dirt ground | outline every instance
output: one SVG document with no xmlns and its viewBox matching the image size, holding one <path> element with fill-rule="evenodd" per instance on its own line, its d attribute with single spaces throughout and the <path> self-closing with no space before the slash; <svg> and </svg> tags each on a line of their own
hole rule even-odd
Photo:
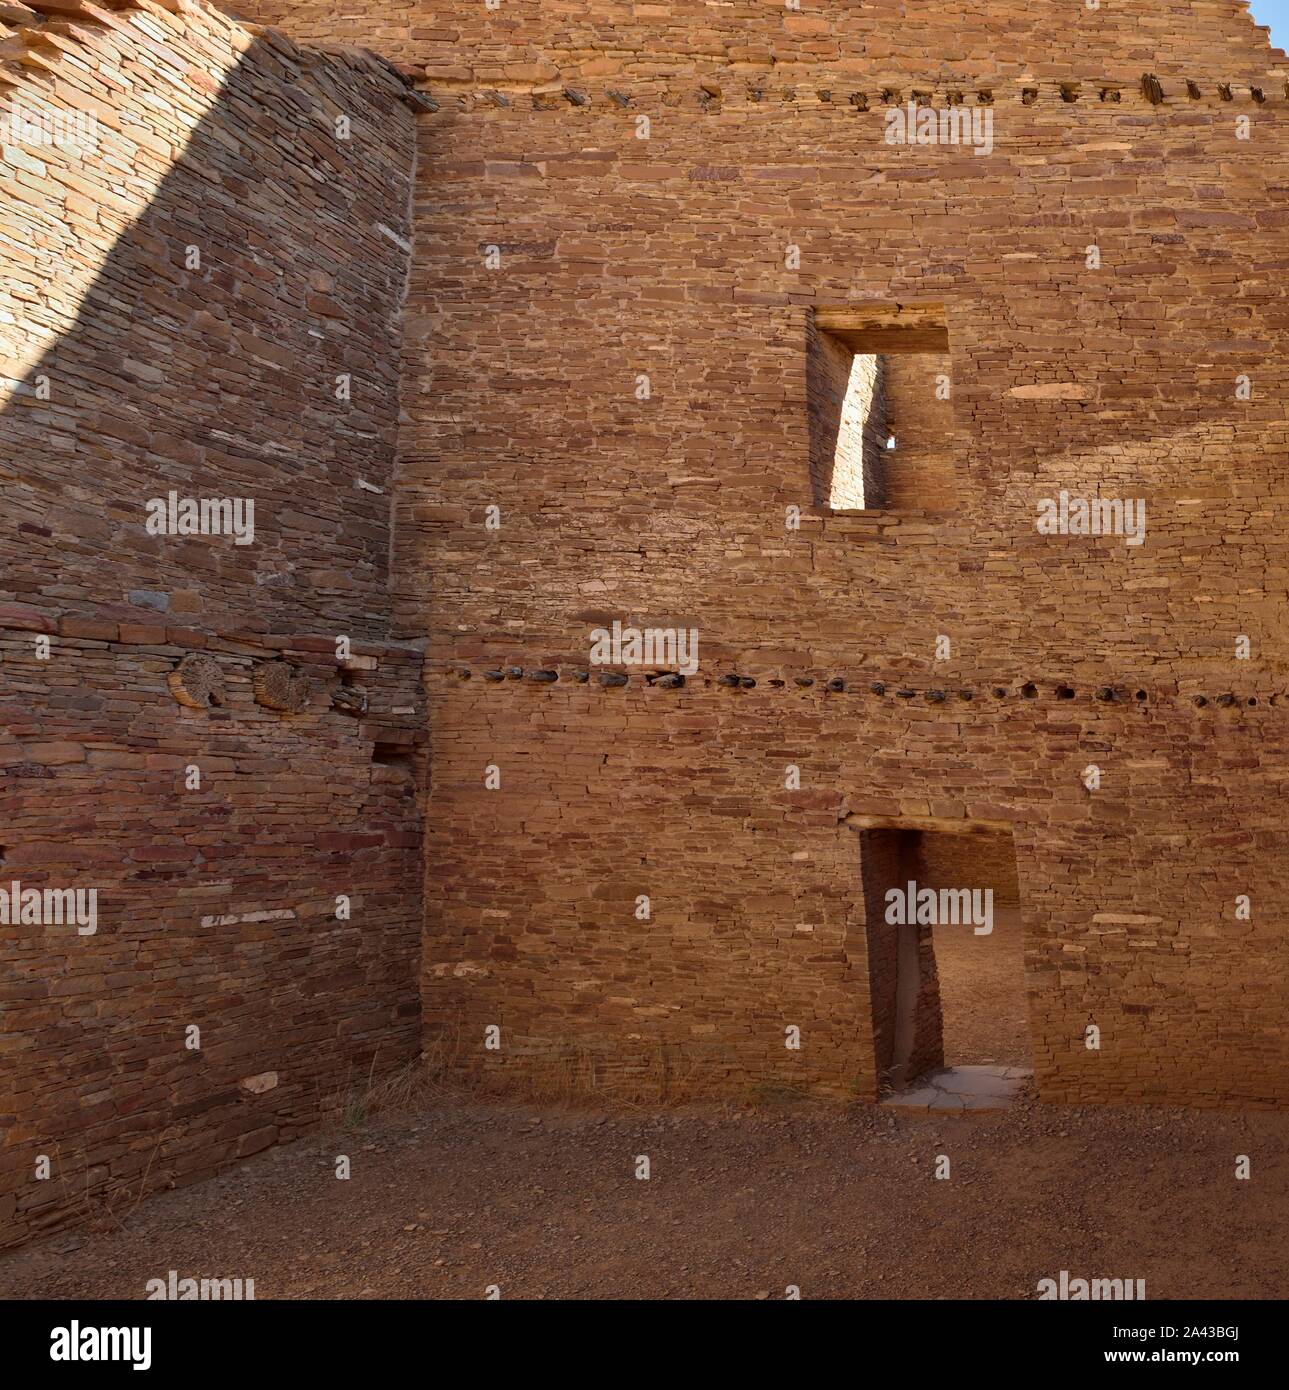
<svg viewBox="0 0 1289 1390">
<path fill-rule="evenodd" d="M 505 1299 L 782 1298 L 791 1284 L 806 1298 L 1034 1298 L 1040 1278 L 1144 1278 L 1148 1298 L 1281 1298 L 1289 1296 L 1289 1259 L 1283 1233 L 1289 1209 L 1289 1115 L 1208 1113 L 1146 1108 L 1078 1109 L 1041 1105 L 1027 1092 L 1008 1112 L 972 1118 L 895 1113 L 869 1105 L 594 1112 L 445 1099 L 273 1150 L 214 1181 L 146 1199 L 111 1233 L 68 1232 L 0 1258 L 0 1298 L 141 1298 L 152 1277 L 254 1279 L 256 1298 L 483 1298 L 494 1284 Z M 948 1064 L 1030 1064 L 1019 918 L 1002 909 L 990 937 L 959 927 L 935 930 Z M 1251 1157 L 1251 1180 L 1235 1179 L 1239 1154 Z M 349 1180 L 335 1177 L 337 1155 L 352 1161 Z M 935 1178 L 940 1155 L 949 1158 L 949 1179 Z M 649 1157 L 650 1177 L 636 1178 L 638 1157 Z"/>
<path fill-rule="evenodd" d="M 1032 1298 L 1043 1277 L 1144 1278 L 1148 1298 L 1282 1298 L 1289 1295 L 1284 1228 L 1289 1205 L 1289 1116 L 1048 1107 L 1025 1098 L 1008 1112 L 977 1118 L 894 1114 L 872 1106 L 616 1114 L 451 1102 L 375 1118 L 362 1133 L 320 1134 L 266 1153 L 221 1178 L 144 1200 L 111 1234 L 67 1233 L 0 1258 L 0 1297 L 140 1298 L 153 1277 L 254 1278 L 256 1298 L 481 1298 L 494 1283 L 504 1299 L 782 1298 L 791 1284 L 806 1298 Z M 1236 1154 L 1251 1155 L 1252 1180 L 1235 1180 Z M 334 1176 L 337 1154 L 352 1158 L 352 1178 Z M 934 1177 L 941 1153 L 952 1161 L 949 1180 Z M 638 1155 L 650 1157 L 651 1177 L 635 1177 Z"/>
</svg>

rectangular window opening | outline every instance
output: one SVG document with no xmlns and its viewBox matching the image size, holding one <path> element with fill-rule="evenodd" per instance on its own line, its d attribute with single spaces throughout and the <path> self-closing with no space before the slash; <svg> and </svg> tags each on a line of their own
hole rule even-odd
<svg viewBox="0 0 1289 1390">
<path fill-rule="evenodd" d="M 813 309 L 808 329 L 807 372 L 812 497 L 815 507 L 830 511 L 884 510 L 889 511 L 952 512 L 958 501 L 951 353 L 944 305 L 871 304 L 858 307 Z"/>
</svg>

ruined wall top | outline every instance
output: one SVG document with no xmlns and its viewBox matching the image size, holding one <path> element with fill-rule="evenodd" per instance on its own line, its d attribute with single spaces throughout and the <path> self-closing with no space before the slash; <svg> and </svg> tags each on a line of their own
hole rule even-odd
<svg viewBox="0 0 1289 1390">
<path fill-rule="evenodd" d="M 1250 16 L 1247 0 L 1094 0 L 988 0 L 672 0 L 662 3 L 598 0 L 354 0 L 338 11 L 332 0 L 235 0 L 225 8 L 249 20 L 276 25 L 304 42 L 364 45 L 412 69 L 431 84 L 506 87 L 601 78 L 654 82 L 699 74 L 815 76 L 977 81 L 1097 79 L 1128 83 L 1148 71 L 1213 82 L 1289 77 L 1289 61 Z"/>
</svg>

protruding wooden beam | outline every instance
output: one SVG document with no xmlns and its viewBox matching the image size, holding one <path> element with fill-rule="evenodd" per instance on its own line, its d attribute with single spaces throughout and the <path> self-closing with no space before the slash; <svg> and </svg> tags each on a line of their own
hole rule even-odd
<svg viewBox="0 0 1289 1390">
<path fill-rule="evenodd" d="M 849 813 L 839 821 L 849 828 L 857 830 L 900 830 L 958 834 L 1001 833 L 1011 833 L 1014 827 L 1011 821 L 982 819 L 914 816 L 880 816 Z"/>
</svg>

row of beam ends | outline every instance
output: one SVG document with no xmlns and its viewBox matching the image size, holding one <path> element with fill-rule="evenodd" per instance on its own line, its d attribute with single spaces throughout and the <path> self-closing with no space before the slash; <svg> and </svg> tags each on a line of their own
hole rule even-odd
<svg viewBox="0 0 1289 1390">
<path fill-rule="evenodd" d="M 930 704 L 942 704 L 955 697 L 969 703 L 980 693 L 1001 701 L 1013 696 L 1028 700 L 1038 699 L 1043 693 L 1034 681 L 1011 687 L 996 684 L 986 691 L 971 689 L 920 688 L 878 681 L 851 683 L 842 675 L 824 679 L 803 675 L 791 679 L 773 678 L 762 680 L 732 672 L 699 681 L 678 671 L 650 671 L 641 673 L 644 687 L 675 690 L 698 684 L 733 690 L 751 690 L 761 685 L 773 689 L 783 689 L 790 685 L 803 690 L 816 687 L 829 694 L 862 693 L 905 700 L 921 699 Z M 627 672 L 607 669 L 595 672 L 580 667 L 562 675 L 558 669 L 510 666 L 483 670 L 481 674 L 486 684 L 526 681 L 540 686 L 561 682 L 588 685 L 594 678 L 602 688 L 623 688 L 633 683 Z M 1148 704 L 1150 697 L 1146 689 L 1104 685 L 1090 689 L 1091 698 L 1101 703 Z M 1215 695 L 1192 693 L 1185 697 L 1196 707 L 1257 707 L 1261 702 L 1258 696 L 1225 692 Z M 1077 699 L 1078 691 L 1069 683 L 1059 683 L 1051 688 L 1051 697 L 1061 701 Z M 448 669 L 462 681 L 471 679 L 474 673 L 470 667 L 462 665 Z M 1289 704 L 1289 694 L 1272 693 L 1264 702 L 1270 706 Z"/>
<path fill-rule="evenodd" d="M 864 91 L 837 92 L 830 88 L 817 89 L 815 96 L 823 104 L 847 104 L 860 111 L 904 105 L 907 101 L 926 108 L 936 106 L 936 92 L 915 88 L 906 93 L 903 89 L 888 86 L 880 89 L 874 97 Z M 1093 82 L 1065 81 L 1052 84 L 1062 103 L 1078 103 L 1086 92 L 1094 92 L 1101 103 L 1117 104 L 1123 100 L 1123 86 L 1102 80 Z M 564 105 L 575 108 L 591 107 L 594 98 L 584 90 L 568 86 L 527 93 L 535 109 L 554 110 Z M 997 99 L 993 87 L 981 86 L 972 93 L 953 87 L 943 92 L 943 103 L 951 108 L 967 104 L 970 98 L 978 106 L 994 106 Z M 1229 103 L 1246 94 L 1257 105 L 1268 101 L 1268 87 L 1251 83 L 1246 87 L 1219 81 L 1213 88 L 1219 100 Z M 1147 72 L 1140 80 L 1141 95 L 1152 105 L 1161 105 L 1171 96 L 1160 78 Z M 715 81 L 700 81 L 694 93 L 703 109 L 716 109 L 724 98 L 723 85 Z M 483 90 L 470 94 L 477 100 L 503 109 L 512 106 L 512 96 L 500 90 Z M 1035 106 L 1040 100 L 1043 88 L 1034 84 L 1021 84 L 1017 96 L 1023 106 Z M 637 104 L 631 94 L 610 88 L 605 94 L 618 108 L 627 109 Z M 1197 80 L 1185 79 L 1185 96 L 1192 101 L 1204 100 L 1205 90 Z M 426 110 L 438 111 L 440 104 L 423 87 L 418 89 Z M 747 89 L 747 98 L 756 104 L 771 95 L 764 88 L 754 87 Z M 794 102 L 798 94 L 794 88 L 784 88 L 778 95 L 783 101 Z M 1283 95 L 1289 99 L 1289 81 L 1285 81 Z"/>
<path fill-rule="evenodd" d="M 491 684 L 526 680 L 535 684 L 554 684 L 562 679 L 560 671 L 553 668 L 524 669 L 520 665 L 487 669 L 481 673 L 485 682 Z M 769 678 L 763 683 L 770 688 L 781 689 L 790 684 L 801 689 L 816 687 L 831 694 L 863 689 L 840 675 L 825 679 L 802 675 L 791 679 Z M 923 698 L 930 703 L 942 703 L 951 698 L 951 692 L 941 688 L 919 689 L 874 680 L 867 685 L 868 693 L 879 696 L 891 695 L 903 699 Z M 577 684 L 589 684 L 593 674 L 604 688 L 619 688 L 631 684 L 630 674 L 608 669 L 593 673 L 584 667 L 569 672 L 567 678 Z M 676 671 L 642 672 L 644 685 L 665 689 L 679 689 L 694 682 L 693 677 Z M 1103 686 L 1095 689 L 1093 698 L 1108 703 L 1131 700 L 1146 702 L 1149 694 L 1141 688 L 1130 694 L 1125 687 Z M 760 682 L 754 677 L 728 672 L 701 683 L 720 688 L 747 690 L 756 688 Z M 1037 699 L 1041 693 L 1036 683 L 1028 682 L 1014 689 L 1001 685 L 993 686 L 990 692 L 995 699 L 1004 699 L 1013 693 L 1025 699 Z M 1077 693 L 1073 686 L 1062 683 L 1053 688 L 1053 697 L 1063 700 L 1076 698 Z M 460 680 L 470 680 L 474 673 L 468 665 L 451 668 Z M 967 687 L 956 692 L 957 699 L 972 701 L 978 692 Z M 1234 703 L 1234 698 L 1218 697 L 1218 702 Z"/>
</svg>

